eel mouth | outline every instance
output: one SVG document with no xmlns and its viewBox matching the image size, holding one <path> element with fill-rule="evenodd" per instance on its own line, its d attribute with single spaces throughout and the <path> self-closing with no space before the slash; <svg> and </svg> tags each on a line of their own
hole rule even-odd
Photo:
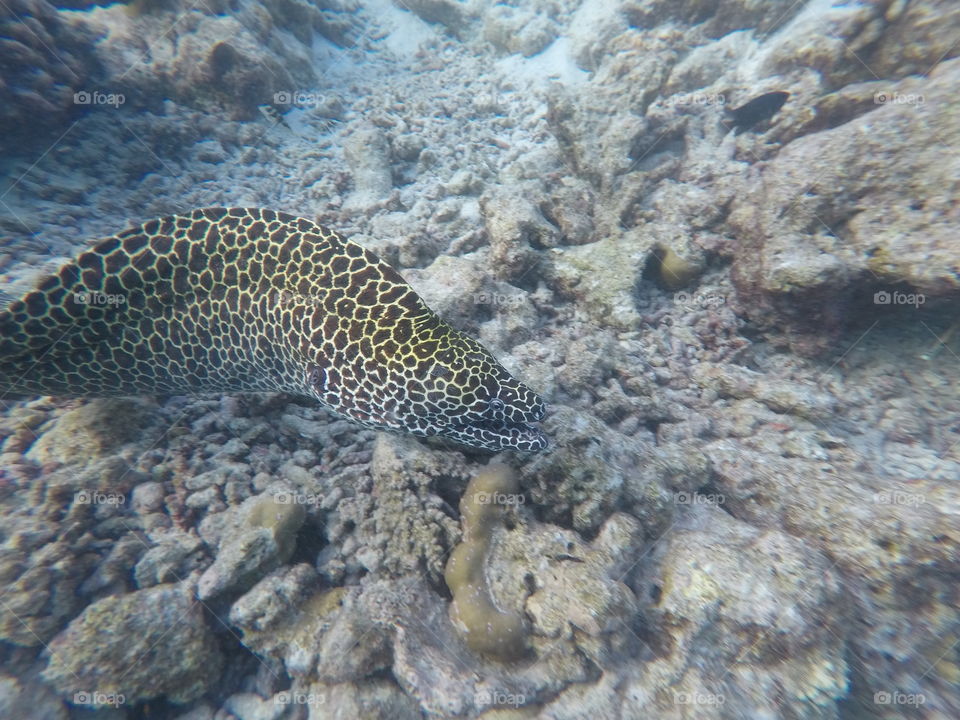
<svg viewBox="0 0 960 720">
<path fill-rule="evenodd" d="M 535 452 L 545 449 L 548 444 L 547 439 L 538 423 L 498 420 L 496 421 L 475 421 L 467 424 L 451 426 L 451 435 L 469 438 L 471 443 L 494 450 L 513 449 L 530 452 Z"/>
</svg>

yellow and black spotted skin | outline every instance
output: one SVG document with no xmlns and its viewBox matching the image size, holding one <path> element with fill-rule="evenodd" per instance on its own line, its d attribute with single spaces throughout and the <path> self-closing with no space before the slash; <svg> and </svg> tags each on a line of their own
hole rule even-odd
<svg viewBox="0 0 960 720">
<path fill-rule="evenodd" d="M 360 246 L 305 219 L 263 209 L 209 208 L 155 220 L 103 240 L 0 312 L 0 394 L 109 395 L 280 390 L 314 397 L 329 409 L 366 426 L 448 438 L 478 448 L 538 451 L 547 443 L 537 424 L 544 416 L 544 404 L 538 396 L 510 375 L 481 344 L 449 326 L 431 311 L 396 271 Z"/>
</svg>

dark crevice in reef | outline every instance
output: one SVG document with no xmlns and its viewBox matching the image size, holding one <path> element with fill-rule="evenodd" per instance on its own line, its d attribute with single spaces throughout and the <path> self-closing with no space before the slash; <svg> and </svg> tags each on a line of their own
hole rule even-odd
<svg viewBox="0 0 960 720">
<path fill-rule="evenodd" d="M 417 560 L 418 571 L 418 575 L 422 578 L 429 588 L 446 602 L 451 602 L 454 596 L 444 580 L 435 578 L 429 567 L 425 558 L 422 557 Z"/>
<path fill-rule="evenodd" d="M 299 563 L 314 564 L 317 557 L 327 544 L 325 540 L 325 523 L 308 518 L 297 533 L 295 540 L 295 548 L 288 564 L 295 565 Z"/>
<path fill-rule="evenodd" d="M 646 429 L 652 434 L 655 444 L 659 444 L 658 437 L 658 432 L 659 428 L 662 423 L 661 421 L 653 419 L 646 419 L 643 424 Z"/>
<path fill-rule="evenodd" d="M 725 501 L 725 496 L 718 487 L 711 483 L 707 483 L 699 487 L 695 492 L 696 495 L 718 506 L 723 511 L 732 517 L 736 518 L 736 515 Z"/>
</svg>

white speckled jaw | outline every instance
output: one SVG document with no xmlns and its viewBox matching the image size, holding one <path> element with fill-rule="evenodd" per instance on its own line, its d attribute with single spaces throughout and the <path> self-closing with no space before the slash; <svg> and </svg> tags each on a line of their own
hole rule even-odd
<svg viewBox="0 0 960 720">
<path fill-rule="evenodd" d="M 493 450 L 503 450 L 512 449 L 525 452 L 539 452 L 547 447 L 548 442 L 539 425 L 535 423 L 500 421 L 481 421 L 472 424 L 456 426 L 443 430 L 440 434 L 468 445 Z"/>
</svg>

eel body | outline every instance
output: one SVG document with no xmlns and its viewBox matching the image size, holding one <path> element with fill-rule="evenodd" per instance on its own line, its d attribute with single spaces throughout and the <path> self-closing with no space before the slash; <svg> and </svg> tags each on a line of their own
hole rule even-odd
<svg viewBox="0 0 960 720">
<path fill-rule="evenodd" d="M 538 424 L 545 412 L 543 400 L 508 373 L 480 343 L 440 320 L 395 270 L 364 248 L 308 220 L 264 209 L 207 208 L 151 221 L 102 240 L 0 312 L 0 393 L 19 395 L 111 395 L 281 391 L 310 396 L 329 409 L 366 426 L 448 438 L 477 448 L 538 451 L 547 445 Z"/>
</svg>

